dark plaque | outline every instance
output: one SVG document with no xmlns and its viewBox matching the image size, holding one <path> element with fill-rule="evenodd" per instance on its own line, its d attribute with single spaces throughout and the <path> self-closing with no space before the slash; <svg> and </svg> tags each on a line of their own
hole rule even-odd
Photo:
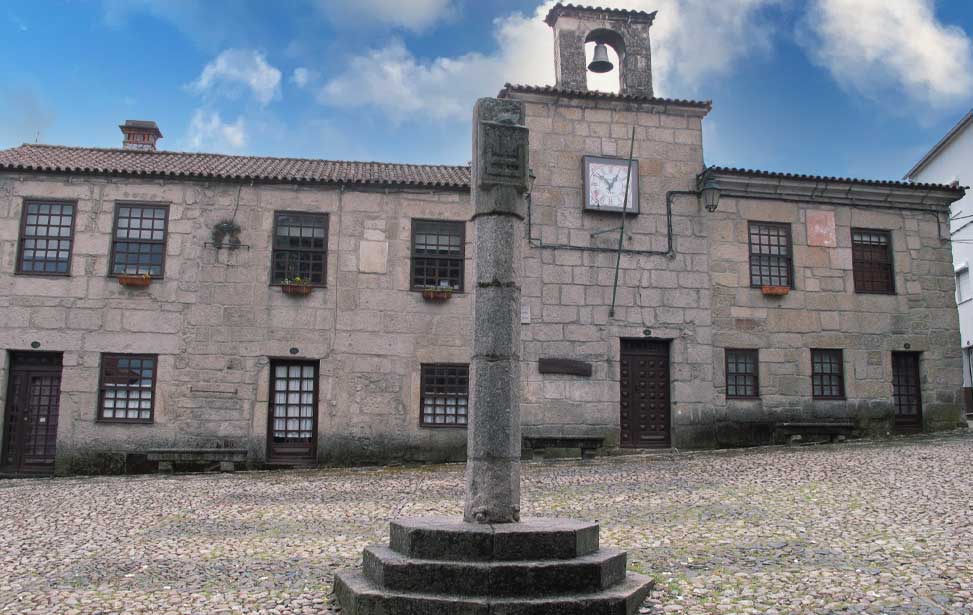
<svg viewBox="0 0 973 615">
<path fill-rule="evenodd" d="M 538 368 L 540 373 L 560 374 L 575 375 L 585 377 L 592 377 L 592 365 L 588 362 L 577 360 L 558 358 L 542 358 L 538 360 Z"/>
<path fill-rule="evenodd" d="M 484 155 L 481 159 L 480 178 L 481 188 L 496 185 L 510 185 L 522 190 L 527 190 L 527 167 L 528 129 L 521 125 L 495 122 L 481 121 L 481 136 Z"/>
</svg>

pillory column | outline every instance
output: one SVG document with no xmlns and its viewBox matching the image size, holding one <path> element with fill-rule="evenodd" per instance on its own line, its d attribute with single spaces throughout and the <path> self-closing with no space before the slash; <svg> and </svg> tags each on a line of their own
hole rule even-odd
<svg viewBox="0 0 973 615">
<path fill-rule="evenodd" d="M 474 334 L 472 365 L 473 391 L 468 430 L 468 453 L 464 521 L 480 523 L 511 523 L 519 521 L 521 432 L 519 407 L 520 389 L 520 252 L 523 239 L 524 194 L 528 189 L 528 131 L 525 125 L 524 103 L 517 101 L 485 98 L 477 101 L 474 111 L 473 134 L 472 192 L 475 245 Z"/>
</svg>

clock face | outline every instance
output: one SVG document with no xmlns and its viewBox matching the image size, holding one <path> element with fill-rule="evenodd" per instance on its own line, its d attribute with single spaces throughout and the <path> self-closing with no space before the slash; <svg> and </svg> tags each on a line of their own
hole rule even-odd
<svg viewBox="0 0 973 615">
<path fill-rule="evenodd" d="M 632 161 L 632 171 L 629 180 L 629 197 L 626 205 L 625 196 L 628 164 L 627 160 L 591 156 L 585 158 L 586 187 L 585 204 L 585 209 L 622 212 L 631 213 L 638 213 L 638 172 L 637 161 Z"/>
</svg>

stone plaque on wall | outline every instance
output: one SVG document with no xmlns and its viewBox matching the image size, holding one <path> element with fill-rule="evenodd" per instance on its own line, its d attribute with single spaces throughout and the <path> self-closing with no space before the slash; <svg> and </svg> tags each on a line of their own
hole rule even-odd
<svg viewBox="0 0 973 615">
<path fill-rule="evenodd" d="M 836 247 L 836 226 L 834 212 L 830 211 L 808 211 L 806 215 L 807 237 L 809 246 Z"/>
</svg>

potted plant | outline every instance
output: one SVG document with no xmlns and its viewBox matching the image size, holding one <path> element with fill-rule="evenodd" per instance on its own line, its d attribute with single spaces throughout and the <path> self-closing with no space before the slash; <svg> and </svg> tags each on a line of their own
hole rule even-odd
<svg viewBox="0 0 973 615">
<path fill-rule="evenodd" d="M 427 287 L 422 290 L 422 297 L 428 301 L 448 301 L 452 296 L 454 290 L 450 287 Z"/>
<path fill-rule="evenodd" d="M 783 296 L 788 294 L 791 288 L 787 286 L 779 286 L 765 285 L 761 287 L 762 294 L 768 296 Z"/>
<path fill-rule="evenodd" d="M 228 243 L 227 247 L 232 250 L 238 248 L 241 244 L 239 237 L 242 228 L 232 219 L 226 219 L 216 224 L 211 231 L 211 239 L 214 246 L 218 249 L 222 248 L 225 240 Z"/>
<path fill-rule="evenodd" d="M 142 288 L 147 287 L 151 284 L 152 279 L 149 273 L 144 273 L 140 274 L 122 274 L 118 276 L 118 281 L 120 285 L 128 287 L 137 287 Z"/>
<path fill-rule="evenodd" d="M 305 296 L 310 294 L 313 289 L 309 281 L 299 276 L 292 278 L 285 278 L 281 283 L 281 289 L 284 294 L 298 296 Z"/>
</svg>

